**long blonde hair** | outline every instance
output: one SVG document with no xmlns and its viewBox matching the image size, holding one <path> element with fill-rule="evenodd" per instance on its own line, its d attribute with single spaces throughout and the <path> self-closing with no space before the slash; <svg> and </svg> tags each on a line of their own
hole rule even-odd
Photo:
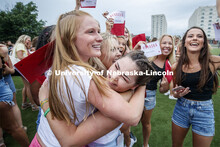
<svg viewBox="0 0 220 147">
<path fill-rule="evenodd" d="M 16 49 L 18 45 L 19 44 L 23 44 L 26 50 L 27 48 L 25 44 L 25 42 L 29 37 L 31 40 L 31 37 L 27 35 L 23 35 L 19 36 L 19 37 L 16 42 L 11 53 L 12 55 L 12 56 L 16 57 Z"/>
<path fill-rule="evenodd" d="M 73 99 L 70 91 L 71 87 L 68 86 L 65 76 L 64 78 L 64 82 L 65 83 L 61 83 L 61 75 L 55 75 L 55 70 L 61 70 L 59 71 L 70 70 L 68 65 L 76 65 L 84 67 L 87 71 L 94 71 L 95 69 L 86 63 L 81 60 L 78 52 L 76 47 L 74 43 L 76 39 L 76 34 L 82 22 L 82 17 L 87 16 L 93 17 L 91 15 L 85 12 L 79 10 L 76 10 L 63 14 L 59 17 L 55 30 L 55 37 L 56 41 L 55 46 L 54 56 L 52 68 L 52 74 L 49 80 L 50 85 L 49 98 L 49 104 L 51 111 L 52 117 L 56 117 L 59 120 L 66 120 L 69 124 L 71 121 L 68 111 L 65 106 L 64 100 L 59 97 L 62 95 L 63 88 L 62 84 L 66 84 L 67 94 L 67 98 L 70 107 L 72 111 L 73 115 L 74 123 L 77 119 Z M 105 90 L 109 87 L 102 81 L 106 79 L 104 77 L 93 74 L 92 78 L 101 94 L 105 94 Z M 84 88 L 84 84 L 79 85 L 84 93 L 86 98 L 86 93 Z M 86 100 L 86 107 L 87 111 L 86 118 L 88 115 L 89 104 Z M 80 79 L 76 78 L 76 76 L 72 76 L 80 83 Z"/>
</svg>

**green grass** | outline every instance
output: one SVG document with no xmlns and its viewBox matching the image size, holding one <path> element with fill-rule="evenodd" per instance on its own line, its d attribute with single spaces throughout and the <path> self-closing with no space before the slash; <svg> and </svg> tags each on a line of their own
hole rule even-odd
<svg viewBox="0 0 220 147">
<path fill-rule="evenodd" d="M 220 48 L 213 48 L 212 50 L 211 48 L 211 53 L 215 55 L 219 55 L 220 53 Z"/>
<path fill-rule="evenodd" d="M 149 142 L 150 147 L 168 147 L 172 146 L 171 143 L 171 118 L 176 101 L 175 100 L 171 100 L 166 96 L 157 92 L 157 103 L 152 115 L 151 122 L 152 126 L 152 130 Z M 32 112 L 30 108 L 26 110 L 21 110 L 22 116 L 23 124 L 28 127 L 27 133 L 30 141 L 32 140 L 36 132 L 36 121 L 38 112 Z M 220 103 L 220 90 L 218 90 L 217 94 L 213 96 L 214 105 L 215 117 L 215 135 L 212 142 L 211 147 L 220 147 L 220 108 L 219 110 Z M 132 127 L 132 132 L 134 133 L 138 140 L 136 144 L 133 146 L 137 147 L 141 147 L 143 143 L 142 134 L 142 127 L 140 123 L 137 127 Z M 17 101 L 20 108 L 21 105 L 21 90 L 23 87 L 22 81 L 20 77 L 13 77 L 14 82 L 17 90 L 17 95 L 16 93 Z M 16 141 L 9 135 L 6 132 L 4 135 L 6 146 L 11 147 L 17 147 L 18 145 Z M 184 141 L 184 147 L 191 147 L 192 145 L 192 134 L 190 129 Z M 220 49 L 215 48 L 211 50 L 212 54 L 219 55 L 220 53 Z"/>
<path fill-rule="evenodd" d="M 151 121 L 152 129 L 150 138 L 149 143 L 150 146 L 155 147 L 171 147 L 171 140 L 172 142 L 171 135 L 171 119 L 174 107 L 176 102 L 175 100 L 171 100 L 166 96 L 157 92 L 157 103 L 155 108 L 152 114 Z M 220 98 L 219 100 L 220 94 L 220 89 L 217 94 L 213 96 L 214 105 L 215 119 L 215 135 L 212 142 L 211 147 L 220 147 L 220 108 L 219 110 L 220 102 Z M 141 147 L 143 143 L 142 132 L 142 127 L 140 123 L 137 127 L 132 127 L 132 131 L 135 135 L 139 141 L 133 146 L 137 147 Z M 191 129 L 190 129 L 184 141 L 184 147 L 188 147 L 192 146 L 192 134 Z"/>
</svg>

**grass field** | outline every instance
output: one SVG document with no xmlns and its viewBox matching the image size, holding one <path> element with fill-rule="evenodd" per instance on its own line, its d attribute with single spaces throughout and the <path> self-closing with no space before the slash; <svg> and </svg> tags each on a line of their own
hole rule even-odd
<svg viewBox="0 0 220 147">
<path fill-rule="evenodd" d="M 171 100 L 166 96 L 157 92 L 157 103 L 152 115 L 151 123 L 152 125 L 152 130 L 150 138 L 149 145 L 152 147 L 168 147 L 172 146 L 171 143 L 171 118 L 176 101 L 175 100 Z M 213 95 L 214 106 L 215 116 L 215 135 L 212 142 L 211 147 L 220 147 L 220 108 L 219 110 L 220 102 L 220 90 L 218 90 L 217 94 Z M 23 122 L 24 125 L 28 127 L 27 133 L 30 141 L 31 141 L 34 136 L 36 132 L 36 121 L 38 112 L 32 112 L 30 108 L 26 110 L 21 110 Z M 137 147 L 141 147 L 143 143 L 142 134 L 142 128 L 140 123 L 137 127 L 132 127 L 132 132 L 134 133 L 138 140 L 136 144 L 133 146 Z M 19 107 L 21 106 L 21 90 L 23 86 L 22 81 L 20 77 L 13 77 L 14 82 L 17 90 L 17 94 L 16 94 Z M 11 136 L 6 133 L 4 135 L 6 146 L 11 147 L 15 147 L 19 146 Z M 192 145 L 192 135 L 191 130 L 190 130 L 184 142 L 184 147 L 191 147 Z M 213 49 L 211 50 L 212 54 L 219 55 L 220 53 L 220 49 Z"/>
</svg>

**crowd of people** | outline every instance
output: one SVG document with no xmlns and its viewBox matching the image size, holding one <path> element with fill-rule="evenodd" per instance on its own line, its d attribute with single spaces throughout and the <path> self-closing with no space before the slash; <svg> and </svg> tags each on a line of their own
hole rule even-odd
<svg viewBox="0 0 220 147">
<path fill-rule="evenodd" d="M 125 26 L 124 35 L 117 36 L 111 33 L 114 20 L 106 19 L 106 32 L 101 33 L 99 22 L 88 13 L 78 9 L 80 0 L 76 0 L 76 6 L 75 10 L 60 15 L 56 25 L 46 27 L 31 42 L 31 37 L 27 35 L 21 35 L 14 45 L 10 41 L 0 44 L 0 131 L 0 147 L 4 147 L 3 130 L 7 132 L 22 146 L 40 147 L 43 146 L 57 146 L 112 147 L 133 146 L 137 139 L 130 130 L 130 126 L 135 126 L 141 121 L 143 136 L 143 147 L 149 147 L 150 136 L 152 127 L 151 120 L 152 113 L 156 105 L 156 92 L 169 93 L 171 99 L 177 100 L 172 117 L 172 146 L 177 147 L 183 146 L 184 139 L 191 125 L 192 127 L 192 138 L 193 146 L 202 146 L 207 147 L 211 144 L 215 131 L 215 125 L 212 95 L 217 91 L 218 85 L 217 71 L 220 67 L 220 56 L 215 56 L 210 54 L 210 47 L 205 33 L 200 27 L 193 27 L 188 29 L 182 38 L 180 36 L 162 35 L 160 39 L 154 38 L 148 41 L 140 41 L 132 48 L 132 39 L 129 30 Z M 16 101 L 16 90 L 11 75 L 20 75 L 12 66 L 17 63 L 48 43 L 53 45 L 49 45 L 50 50 L 49 57 L 45 57 L 45 60 L 51 58 L 52 62 L 51 66 L 45 74 L 36 78 L 34 82 L 30 83 L 25 78 L 21 76 L 24 86 L 22 90 L 22 102 L 21 109 L 24 110 L 31 107 L 32 111 L 39 111 L 37 123 L 37 131 L 35 136 L 30 143 L 26 132 L 28 128 L 22 123 L 21 113 Z M 150 58 L 147 58 L 141 48 L 141 44 L 146 44 L 159 39 L 161 54 Z M 138 75 L 130 73 L 139 72 L 161 72 L 166 71 L 167 62 L 169 63 L 174 74 L 170 81 L 166 76 L 141 74 Z M 76 74 L 72 74 L 58 75 L 57 71 Z M 93 72 L 102 74 L 84 74 Z M 106 17 L 107 11 L 102 15 Z M 50 75 L 46 73 L 50 70 Z"/>
</svg>

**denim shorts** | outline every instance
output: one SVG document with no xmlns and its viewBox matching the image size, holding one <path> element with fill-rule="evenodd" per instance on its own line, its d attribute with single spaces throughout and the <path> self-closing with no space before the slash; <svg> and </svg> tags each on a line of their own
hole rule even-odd
<svg viewBox="0 0 220 147">
<path fill-rule="evenodd" d="M 3 102 L 12 106 L 14 105 L 13 99 L 13 95 L 12 91 L 9 86 L 4 80 L 4 78 L 0 79 L 0 102 Z"/>
<path fill-rule="evenodd" d="M 12 79 L 11 74 L 4 76 L 4 79 L 5 81 L 9 86 L 13 93 L 17 92 L 16 91 L 16 89 L 14 83 Z"/>
<path fill-rule="evenodd" d="M 183 128 L 189 128 L 192 124 L 192 131 L 197 134 L 203 136 L 214 136 L 215 132 L 214 110 L 212 100 L 202 101 L 195 101 L 186 99 L 182 97 L 178 99 L 176 104 L 174 110 L 172 118 L 173 123 Z"/>
<path fill-rule="evenodd" d="M 150 110 L 155 108 L 156 104 L 156 90 L 146 90 L 146 95 L 145 102 L 144 106 L 145 104 L 145 110 Z"/>
</svg>

